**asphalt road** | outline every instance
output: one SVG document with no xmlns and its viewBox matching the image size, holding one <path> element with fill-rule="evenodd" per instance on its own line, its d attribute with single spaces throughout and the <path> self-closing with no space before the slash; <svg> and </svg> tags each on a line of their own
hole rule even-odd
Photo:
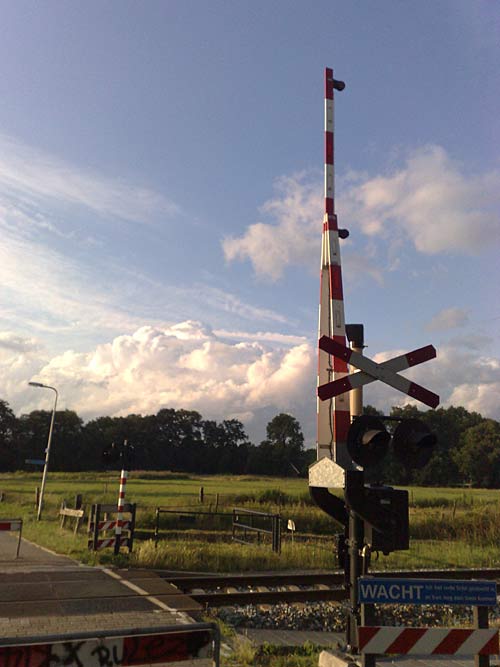
<svg viewBox="0 0 500 667">
<path fill-rule="evenodd" d="M 75 632 L 136 627 L 153 627 L 189 624 L 200 609 L 199 605 L 170 584 L 148 571 L 111 570 L 106 568 L 82 566 L 72 559 L 58 555 L 22 540 L 19 557 L 15 558 L 18 534 L 1 531 L 0 536 L 0 638 Z"/>
<path fill-rule="evenodd" d="M 37 568 L 48 566 L 52 567 L 56 565 L 60 567 L 75 566 L 75 561 L 65 556 L 61 556 L 30 543 L 26 540 L 22 538 L 19 553 L 19 558 L 15 558 L 18 544 L 18 533 L 14 532 L 0 531 L 0 571 L 22 570 L 28 567 Z"/>
</svg>

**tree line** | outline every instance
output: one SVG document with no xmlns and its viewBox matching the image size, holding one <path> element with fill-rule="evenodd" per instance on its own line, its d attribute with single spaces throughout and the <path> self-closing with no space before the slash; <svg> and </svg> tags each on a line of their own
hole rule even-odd
<svg viewBox="0 0 500 667">
<path fill-rule="evenodd" d="M 133 468 L 139 470 L 163 470 L 193 472 L 203 474 L 219 473 L 269 475 L 287 476 L 305 474 L 312 453 L 304 448 L 304 437 L 299 422 L 291 415 L 279 414 L 267 424 L 266 437 L 257 447 L 250 442 L 242 423 L 236 419 L 217 421 L 203 419 L 199 412 L 180 409 L 163 408 L 154 415 L 131 414 L 125 417 L 101 417 L 85 422 L 72 410 L 56 411 L 50 456 L 50 469 L 57 471 L 103 470 L 107 467 L 119 467 L 119 462 L 109 462 L 104 455 L 113 443 L 119 447 L 125 440 L 133 447 L 134 459 Z M 0 471 L 33 470 L 34 466 L 25 461 L 44 459 L 51 415 L 50 411 L 36 410 L 17 418 L 6 401 L 0 400 Z"/>
<path fill-rule="evenodd" d="M 129 415 L 125 417 L 100 417 L 84 423 L 75 411 L 57 411 L 52 441 L 50 466 L 52 470 L 67 471 L 102 470 L 108 465 L 102 456 L 112 443 L 121 444 L 126 440 L 134 447 L 134 468 L 140 470 L 164 470 L 211 474 L 246 474 L 288 476 L 307 475 L 307 468 L 316 458 L 315 448 L 306 450 L 300 423 L 293 416 L 283 413 L 277 415 L 267 423 L 265 439 L 257 445 L 251 443 L 241 422 L 235 419 L 218 421 L 204 419 L 198 412 L 180 409 L 163 408 L 154 415 Z M 436 486 L 452 486 L 468 484 L 500 489 L 500 423 L 460 407 L 441 408 L 437 410 L 421 411 L 416 406 L 392 407 L 390 417 L 423 419 L 437 436 L 438 441 L 429 463 L 420 470 L 407 470 L 389 454 L 370 473 L 371 480 L 390 484 Z M 34 470 L 26 459 L 44 459 L 51 412 L 38 410 L 16 417 L 6 401 L 0 400 L 0 471 Z M 365 414 L 382 414 L 370 406 L 365 406 Z M 389 421 L 389 428 L 397 422 Z"/>
</svg>

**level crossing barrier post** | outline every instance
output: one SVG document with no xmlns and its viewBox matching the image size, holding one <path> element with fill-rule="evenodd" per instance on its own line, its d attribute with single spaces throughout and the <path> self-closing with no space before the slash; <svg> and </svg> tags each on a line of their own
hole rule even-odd
<svg viewBox="0 0 500 667">
<path fill-rule="evenodd" d="M 479 629 L 482 628 L 489 628 L 488 611 L 488 607 L 482 606 L 473 606 L 473 617 L 474 627 Z M 474 667 L 490 667 L 490 659 L 489 655 L 476 655 L 474 659 Z"/>
<path fill-rule="evenodd" d="M 128 475 L 128 470 L 121 470 L 118 501 L 117 508 L 118 512 L 115 527 L 115 535 L 114 554 L 117 555 L 120 550 L 122 530 L 123 520 L 123 509 L 125 500 L 126 486 Z"/>
</svg>

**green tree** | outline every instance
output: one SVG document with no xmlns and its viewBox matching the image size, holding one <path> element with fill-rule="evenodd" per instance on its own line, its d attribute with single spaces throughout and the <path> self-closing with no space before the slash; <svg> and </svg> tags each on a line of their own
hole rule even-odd
<svg viewBox="0 0 500 667">
<path fill-rule="evenodd" d="M 14 470 L 19 466 L 18 456 L 18 442 L 17 442 L 19 427 L 17 419 L 7 402 L 0 400 L 0 471 Z"/>
<path fill-rule="evenodd" d="M 480 423 L 467 429 L 462 436 L 460 449 L 454 453 L 454 460 L 464 479 L 479 487 L 500 488 L 500 423 L 492 419 L 485 419 Z"/>
<path fill-rule="evenodd" d="M 76 412 L 68 410 L 55 412 L 54 427 L 51 443 L 50 466 L 51 470 L 61 470 L 74 471 L 86 468 L 85 458 L 83 448 L 84 441 L 83 436 L 83 422 Z M 44 410 L 35 410 L 28 414 L 22 415 L 19 422 L 22 460 L 21 466 L 25 467 L 24 458 L 45 459 L 48 435 L 52 413 Z"/>
<path fill-rule="evenodd" d="M 280 413 L 267 424 L 266 431 L 267 438 L 260 444 L 258 453 L 253 452 L 253 464 L 258 468 L 258 473 L 281 475 L 287 476 L 301 474 L 304 466 L 304 438 L 300 424 L 293 416 L 285 413 Z"/>
<path fill-rule="evenodd" d="M 462 434 L 469 428 L 480 423 L 484 419 L 477 413 L 468 411 L 462 407 L 453 407 L 422 411 L 413 405 L 407 405 L 403 407 L 393 407 L 391 417 L 421 419 L 437 437 L 437 443 L 431 458 L 427 465 L 421 469 L 408 471 L 396 483 L 413 484 L 427 486 L 448 486 L 455 485 L 464 481 L 456 464 L 454 454 L 459 450 Z"/>
<path fill-rule="evenodd" d="M 245 472 L 250 448 L 250 444 L 242 423 L 238 420 L 234 419 L 225 420 L 218 426 L 222 434 L 216 452 L 216 470 L 221 473 L 241 474 Z"/>
</svg>

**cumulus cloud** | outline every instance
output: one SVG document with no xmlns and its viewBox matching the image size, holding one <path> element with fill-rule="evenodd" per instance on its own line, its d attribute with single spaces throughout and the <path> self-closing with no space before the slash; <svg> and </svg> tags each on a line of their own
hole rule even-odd
<svg viewBox="0 0 500 667">
<path fill-rule="evenodd" d="M 443 331 L 464 326 L 469 320 L 468 314 L 466 310 L 456 307 L 451 307 L 442 310 L 435 315 L 426 326 L 427 331 Z"/>
<path fill-rule="evenodd" d="M 435 254 L 443 252 L 474 254 L 500 239 L 500 172 L 494 171 L 470 175 L 439 146 L 432 145 L 410 152 L 401 168 L 392 168 L 388 173 L 374 176 L 364 173 L 350 172 L 340 179 L 338 209 L 342 226 L 360 229 L 369 238 L 382 237 L 391 248 L 407 240 L 419 251 L 426 254 Z M 320 174 L 303 173 L 277 180 L 275 196 L 262 206 L 261 213 L 269 222 L 259 221 L 249 226 L 243 236 L 224 238 L 223 248 L 227 261 L 250 259 L 256 275 L 278 280 L 289 265 L 303 265 L 315 270 L 318 264 L 319 242 L 323 217 L 323 197 Z M 352 262 L 380 282 L 381 278 L 380 263 L 372 260 L 367 244 L 358 256 L 350 255 L 349 240 L 346 245 L 345 263 Z M 382 262 L 388 270 L 397 266 L 397 258 L 389 257 Z"/>
<path fill-rule="evenodd" d="M 46 397 L 27 387 L 27 381 L 36 380 L 57 386 L 63 408 L 75 409 L 85 420 L 102 415 L 153 414 L 163 407 L 183 408 L 197 410 L 207 419 L 241 418 L 253 441 L 258 442 L 264 437 L 266 422 L 280 411 L 291 413 L 298 419 L 310 445 L 315 441 L 316 406 L 315 389 L 317 359 L 315 346 L 307 342 L 280 344 L 276 341 L 236 340 L 221 339 L 207 324 L 196 321 L 184 321 L 168 327 L 141 326 L 132 335 L 121 335 L 87 352 L 66 351 L 53 357 L 31 339 L 16 341 L 17 350 L 0 346 L 1 397 L 18 413 L 47 407 Z M 402 373 L 441 396 L 441 406 L 460 405 L 489 417 L 500 419 L 500 407 L 497 399 L 500 388 L 500 358 L 449 345 L 438 348 L 438 358 Z M 364 401 L 387 412 L 391 406 L 412 403 L 425 407 L 380 382 L 374 382 L 364 389 Z M 408 350 L 391 350 L 375 355 L 375 361 L 380 363 Z M 9 332 L 4 332 L 0 339 L 9 340 Z"/>
<path fill-rule="evenodd" d="M 280 278 L 286 266 L 293 264 L 311 265 L 314 261 L 318 265 L 318 243 L 317 230 L 321 229 L 323 200 L 317 181 L 310 181 L 305 173 L 293 176 L 278 179 L 275 185 L 276 196 L 264 204 L 261 209 L 262 213 L 274 219 L 272 225 L 258 222 L 250 226 L 242 237 L 237 238 L 233 237 L 226 238 L 223 242 L 224 255 L 228 261 L 249 258 L 257 275 L 266 275 L 274 280 Z"/>
<path fill-rule="evenodd" d="M 354 215 L 366 234 L 373 235 L 380 233 L 389 226 L 399 226 L 419 251 L 428 254 L 444 252 L 476 253 L 500 238 L 500 172 L 495 171 L 478 174 L 467 174 L 460 164 L 453 161 L 442 147 L 432 145 L 415 151 L 409 155 L 404 167 L 390 174 L 367 179 L 362 177 L 346 194 L 345 203 L 350 215 Z"/>
<path fill-rule="evenodd" d="M 198 410 L 206 417 L 222 419 L 230 415 L 244 415 L 250 421 L 256 410 L 269 407 L 278 411 L 300 409 L 306 395 L 311 395 L 311 407 L 314 403 L 313 395 L 315 356 L 312 348 L 307 342 L 285 347 L 254 341 L 227 342 L 221 339 L 206 325 L 195 321 L 186 321 L 167 328 L 143 326 L 130 335 L 122 335 L 88 353 L 78 353 L 70 350 L 54 357 L 40 366 L 34 379 L 54 384 L 69 405 L 85 418 L 106 414 L 121 415 L 132 413 L 154 413 L 164 406 Z"/>
</svg>

